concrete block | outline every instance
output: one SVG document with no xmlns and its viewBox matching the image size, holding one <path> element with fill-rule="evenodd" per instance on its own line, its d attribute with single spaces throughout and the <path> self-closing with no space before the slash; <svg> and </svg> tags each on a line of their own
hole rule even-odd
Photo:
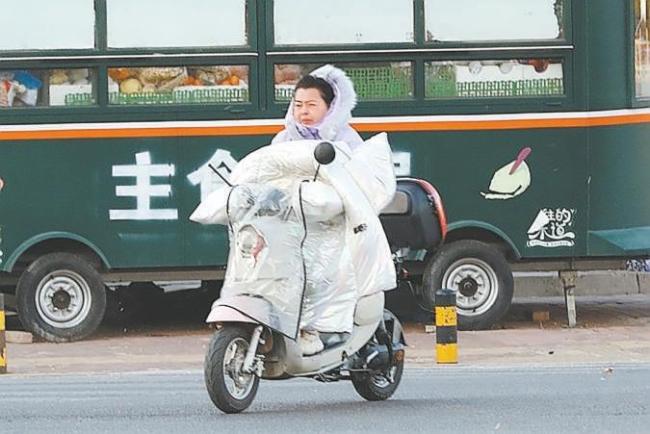
<svg viewBox="0 0 650 434">
<path fill-rule="evenodd" d="M 575 292 L 576 296 L 627 295 L 640 294 L 638 293 L 650 294 L 650 273 L 639 273 L 621 270 L 589 271 L 577 273 Z M 541 297 L 564 296 L 564 289 L 557 272 L 515 272 L 515 297 Z"/>
<path fill-rule="evenodd" d="M 637 273 L 623 270 L 613 270 L 609 271 L 601 271 L 579 272 L 576 284 L 576 296 L 587 295 L 593 296 L 606 295 L 630 295 L 639 293 L 639 288 L 637 278 Z"/>
<path fill-rule="evenodd" d="M 650 273 L 645 272 L 641 272 L 637 274 L 637 275 L 639 286 L 639 293 L 641 294 L 650 295 Z"/>
<path fill-rule="evenodd" d="M 556 272 L 533 272 L 529 273 L 523 272 L 515 272 L 514 277 L 515 289 L 513 294 L 517 297 L 542 297 L 563 296 L 563 288 Z"/>
<path fill-rule="evenodd" d="M 20 331 L 6 331 L 6 339 L 7 343 L 20 344 L 31 344 L 33 341 L 33 336 L 31 333 Z"/>
</svg>

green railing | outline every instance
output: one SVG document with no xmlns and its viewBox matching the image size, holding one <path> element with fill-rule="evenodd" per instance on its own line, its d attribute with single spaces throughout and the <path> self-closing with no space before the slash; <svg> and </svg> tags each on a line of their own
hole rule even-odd
<svg viewBox="0 0 650 434">
<path fill-rule="evenodd" d="M 553 96 L 559 96 L 564 94 L 563 78 L 552 78 L 550 79 L 523 80 L 503 81 L 471 82 L 461 82 L 457 83 L 450 80 L 435 80 L 427 81 L 426 86 L 426 98 L 469 98 L 514 97 Z"/>
<path fill-rule="evenodd" d="M 249 93 L 247 88 L 233 87 L 224 87 L 222 88 L 214 88 L 183 90 L 178 90 L 171 92 L 143 92 L 128 94 L 113 92 L 109 93 L 109 104 L 114 105 L 153 105 L 186 104 L 225 103 L 240 103 L 249 101 Z M 95 98 L 90 94 L 70 94 L 65 96 L 65 106 L 85 106 L 95 104 Z"/>
<path fill-rule="evenodd" d="M 177 104 L 194 104 L 217 103 L 240 103 L 249 101 L 249 93 L 247 88 L 231 87 L 233 88 L 225 87 L 221 88 L 213 88 L 186 90 L 178 90 L 171 92 L 144 92 L 128 94 L 118 93 L 109 93 L 109 104 L 114 105 L 154 105 Z"/>
<path fill-rule="evenodd" d="M 79 93 L 75 94 L 69 94 L 65 95 L 64 104 L 66 106 L 91 106 L 96 104 L 96 100 L 93 94 L 86 93 Z"/>
<path fill-rule="evenodd" d="M 413 97 L 413 80 L 410 68 L 376 67 L 356 67 L 344 68 L 343 69 L 353 82 L 359 100 L 368 101 L 409 99 Z M 276 101 L 289 101 L 293 96 L 293 88 L 284 86 L 275 88 L 275 97 Z"/>
<path fill-rule="evenodd" d="M 410 68 L 374 67 L 366 68 L 343 68 L 353 82 L 358 96 L 360 100 L 390 100 L 409 99 L 413 97 L 413 81 Z"/>
</svg>

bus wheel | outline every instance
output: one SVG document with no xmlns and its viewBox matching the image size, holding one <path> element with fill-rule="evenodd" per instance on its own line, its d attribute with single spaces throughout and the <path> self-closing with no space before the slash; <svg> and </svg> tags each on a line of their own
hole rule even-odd
<svg viewBox="0 0 650 434">
<path fill-rule="evenodd" d="M 66 253 L 51 253 L 40 257 L 30 264 L 20 277 L 16 291 L 18 316 L 26 329 L 50 342 L 66 342 L 80 340 L 93 333 L 101 323 L 106 307 L 106 294 L 104 285 L 98 272 L 82 256 Z"/>
<path fill-rule="evenodd" d="M 493 246 L 482 242 L 471 240 L 461 240 L 443 246 L 427 265 L 423 277 L 423 298 L 427 306 L 435 306 L 435 292 L 442 287 L 457 290 L 458 330 L 481 330 L 490 328 L 503 317 L 509 308 L 512 300 L 514 285 L 511 269 L 503 254 Z"/>
</svg>

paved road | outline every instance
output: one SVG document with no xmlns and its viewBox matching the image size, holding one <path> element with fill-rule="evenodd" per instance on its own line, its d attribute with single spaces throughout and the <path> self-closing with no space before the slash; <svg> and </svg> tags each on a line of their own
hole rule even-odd
<svg viewBox="0 0 650 434">
<path fill-rule="evenodd" d="M 201 371 L 91 375 L 35 376 L 0 377 L 0 431 L 5 432 L 231 432 L 251 433 L 286 432 L 354 432 L 564 432 L 646 432 L 650 423 L 650 363 L 608 367 L 580 365 L 557 368 L 482 368 L 442 367 L 407 370 L 401 386 L 392 400 L 380 403 L 365 402 L 357 396 L 349 383 L 322 384 L 309 380 L 296 380 L 281 382 L 262 382 L 256 401 L 247 412 L 239 415 L 223 415 L 213 407 L 204 389 Z"/>
</svg>

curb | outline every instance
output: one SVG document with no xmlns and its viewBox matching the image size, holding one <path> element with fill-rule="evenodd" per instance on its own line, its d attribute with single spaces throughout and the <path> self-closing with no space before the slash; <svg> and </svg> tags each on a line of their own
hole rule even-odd
<svg viewBox="0 0 650 434">
<path fill-rule="evenodd" d="M 576 297 L 587 296 L 606 296 L 621 295 L 650 294 L 650 273 L 620 270 L 598 270 L 594 271 L 576 271 L 575 291 Z M 564 296 L 564 288 L 558 272 L 521 272 L 514 272 L 515 290 L 515 297 L 537 297 Z"/>
<path fill-rule="evenodd" d="M 31 333 L 19 331 L 6 331 L 6 342 L 14 344 L 29 344 L 33 343 L 33 336 Z"/>
</svg>

